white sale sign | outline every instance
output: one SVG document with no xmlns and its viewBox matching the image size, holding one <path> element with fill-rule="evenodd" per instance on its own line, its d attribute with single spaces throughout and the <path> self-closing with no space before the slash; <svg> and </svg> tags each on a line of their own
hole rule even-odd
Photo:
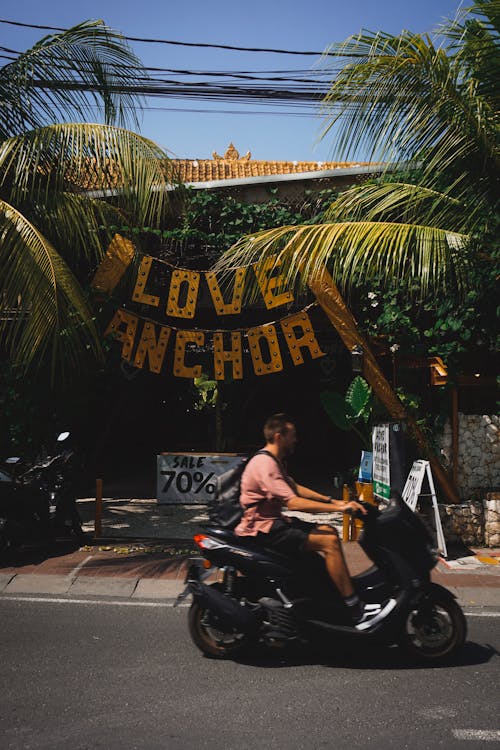
<svg viewBox="0 0 500 750">
<path fill-rule="evenodd" d="M 162 453 L 157 456 L 157 500 L 159 504 L 207 504 L 214 495 L 218 476 L 224 473 L 245 459 L 242 455 L 235 454 Z"/>
</svg>

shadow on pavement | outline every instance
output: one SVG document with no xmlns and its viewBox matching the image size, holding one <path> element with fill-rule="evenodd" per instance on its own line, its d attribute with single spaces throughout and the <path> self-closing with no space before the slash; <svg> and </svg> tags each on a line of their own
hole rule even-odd
<svg viewBox="0 0 500 750">
<path fill-rule="evenodd" d="M 466 557 L 475 556 L 475 552 L 468 547 L 467 545 L 460 541 L 455 541 L 453 542 L 447 542 L 447 550 L 448 554 L 447 559 L 450 560 L 454 560 Z"/>
<path fill-rule="evenodd" d="M 453 658 L 430 664 L 411 659 L 403 650 L 395 646 L 390 647 L 359 644 L 354 648 L 350 649 L 345 640 L 338 640 L 339 653 L 328 653 L 326 648 L 320 651 L 320 647 L 287 647 L 281 650 L 262 647 L 256 647 L 243 656 L 234 660 L 239 664 L 265 668 L 283 668 L 309 665 L 358 670 L 415 670 L 471 666 L 475 666 L 488 663 L 498 652 L 495 648 L 487 644 L 483 645 L 470 641 L 466 642 L 460 653 Z"/>
<path fill-rule="evenodd" d="M 170 552 L 166 551 L 135 553 L 100 558 L 98 554 L 94 555 L 81 571 L 79 575 L 96 576 L 131 576 L 139 578 L 179 577 L 184 575 L 186 561 L 193 553 L 188 550 L 183 551 L 180 555 L 178 550 L 172 548 Z"/>
<path fill-rule="evenodd" d="M 81 542 L 71 539 L 64 539 L 64 540 L 53 542 L 49 545 L 43 547 L 37 546 L 25 546 L 12 548 L 5 552 L 1 559 L 0 568 L 7 567 L 24 567 L 30 565 L 39 565 L 47 560 L 54 558 L 63 557 L 78 551 L 81 547 Z"/>
</svg>

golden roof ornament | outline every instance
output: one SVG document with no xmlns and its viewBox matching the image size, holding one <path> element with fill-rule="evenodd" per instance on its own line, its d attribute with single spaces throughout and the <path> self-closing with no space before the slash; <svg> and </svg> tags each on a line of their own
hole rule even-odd
<svg viewBox="0 0 500 750">
<path fill-rule="evenodd" d="M 250 150 L 245 156 L 241 157 L 238 151 L 235 147 L 231 141 L 223 157 L 218 154 L 215 150 L 212 154 L 214 160 L 240 161 L 249 161 L 251 158 L 251 154 Z"/>
</svg>

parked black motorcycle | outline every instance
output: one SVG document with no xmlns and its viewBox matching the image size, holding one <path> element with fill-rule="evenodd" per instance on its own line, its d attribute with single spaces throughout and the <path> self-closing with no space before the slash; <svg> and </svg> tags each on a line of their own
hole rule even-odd
<svg viewBox="0 0 500 750">
<path fill-rule="evenodd" d="M 323 559 L 315 553 L 307 553 L 298 561 L 265 548 L 253 538 L 237 537 L 233 532 L 212 527 L 193 538 L 204 557 L 191 560 L 186 579 L 187 586 L 178 602 L 190 593 L 193 597 L 188 618 L 190 636 L 198 648 L 208 656 L 222 658 L 235 656 L 248 646 L 259 642 L 273 646 L 296 642 L 315 643 L 322 637 L 330 643 L 342 636 L 376 644 L 398 644 L 420 659 L 432 663 L 455 654 L 464 644 L 466 633 L 465 617 L 453 594 L 430 580 L 430 571 L 436 565 L 438 557 L 427 529 L 398 495 L 393 495 L 387 508 L 381 511 L 365 503 L 364 527 L 358 543 L 375 565 L 353 579 L 358 595 L 368 603 L 380 602 L 390 597 L 396 598 L 396 606 L 385 618 L 363 632 L 354 628 L 347 608 L 327 574 Z M 213 571 L 212 565 L 222 570 L 222 581 L 207 585 L 204 581 Z"/>
<path fill-rule="evenodd" d="M 66 443 L 71 433 L 63 432 L 58 435 L 52 455 L 47 455 L 33 463 L 26 463 L 19 457 L 8 458 L 0 472 L 0 554 L 6 552 L 9 548 L 27 545 L 47 548 L 57 537 L 73 537 L 83 542 L 84 536 L 75 501 L 75 453 Z"/>
</svg>

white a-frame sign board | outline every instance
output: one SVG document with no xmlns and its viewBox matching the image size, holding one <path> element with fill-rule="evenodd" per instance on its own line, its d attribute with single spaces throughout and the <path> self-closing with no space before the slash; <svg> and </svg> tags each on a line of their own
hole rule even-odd
<svg viewBox="0 0 500 750">
<path fill-rule="evenodd" d="M 432 501 L 432 519 L 436 536 L 438 550 L 443 557 L 447 557 L 447 550 L 437 503 L 436 494 L 430 465 L 428 461 L 422 460 L 417 460 L 413 464 L 402 493 L 403 499 L 414 513 L 419 497 L 430 497 Z M 424 478 L 427 478 L 428 488 L 428 492 L 423 493 L 422 489 Z"/>
</svg>

